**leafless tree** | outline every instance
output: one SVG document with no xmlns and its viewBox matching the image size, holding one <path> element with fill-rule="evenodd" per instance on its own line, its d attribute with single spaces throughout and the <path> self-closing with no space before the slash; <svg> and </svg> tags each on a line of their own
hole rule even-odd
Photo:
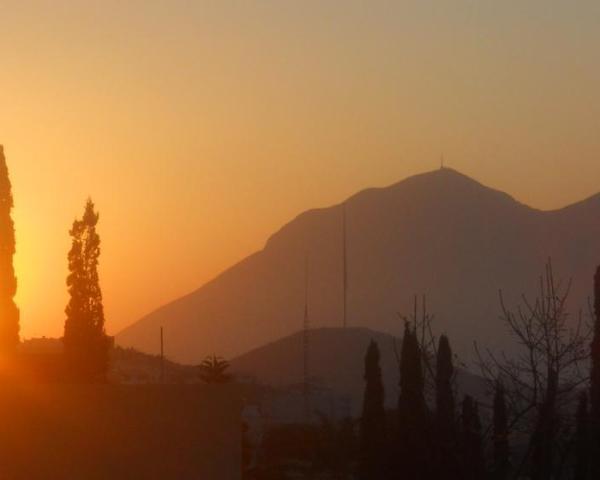
<svg viewBox="0 0 600 480">
<path fill-rule="evenodd" d="M 516 350 L 509 355 L 505 353 L 497 354 L 488 349 L 483 350 L 475 345 L 479 366 L 491 389 L 500 383 L 505 389 L 510 419 L 509 430 L 515 435 L 528 440 L 525 454 L 514 470 L 514 478 L 519 478 L 526 471 L 533 480 L 545 480 L 559 478 L 569 451 L 574 407 L 578 393 L 589 382 L 589 343 L 592 332 L 591 326 L 583 320 L 581 311 L 575 319 L 571 319 L 566 306 L 572 282 L 556 283 L 550 259 L 543 274 L 540 278 L 538 296 L 532 301 L 522 294 L 521 304 L 511 309 L 506 304 L 502 291 L 500 291 L 500 302 L 503 320 L 516 343 Z"/>
</svg>

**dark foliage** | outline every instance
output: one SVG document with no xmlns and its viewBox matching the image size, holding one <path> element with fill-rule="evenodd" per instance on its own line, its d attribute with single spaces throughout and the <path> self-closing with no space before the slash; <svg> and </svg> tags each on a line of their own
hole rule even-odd
<svg viewBox="0 0 600 480">
<path fill-rule="evenodd" d="M 600 265 L 597 269 L 594 279 L 594 332 L 591 347 L 591 377 L 590 400 L 591 420 L 592 426 L 591 439 L 593 452 L 592 461 L 592 468 L 593 478 L 600 478 Z"/>
<path fill-rule="evenodd" d="M 354 432 L 354 423 L 349 419 L 343 420 L 339 425 L 325 418 L 321 418 L 321 423 L 308 425 L 294 424 L 274 426 L 267 431 L 261 448 L 262 454 L 254 471 L 248 478 L 264 480 L 269 480 L 293 478 L 325 478 L 348 479 L 352 478 L 352 472 L 356 468 L 357 444 Z"/>
<path fill-rule="evenodd" d="M 550 370 L 548 386 L 544 397 L 531 442 L 531 470 L 530 475 L 532 480 L 546 480 L 551 478 L 554 467 L 554 463 L 555 439 L 557 431 L 556 404 L 558 389 L 558 379 L 555 371 Z"/>
<path fill-rule="evenodd" d="M 206 357 L 199 367 L 199 376 L 202 381 L 208 384 L 219 384 L 228 383 L 232 379 L 231 375 L 227 374 L 226 371 L 230 366 L 229 362 L 220 357 L 215 355 Z"/>
<path fill-rule="evenodd" d="M 384 459 L 386 443 L 386 418 L 384 407 L 384 389 L 381 376 L 380 359 L 380 352 L 376 342 L 371 341 L 365 359 L 365 369 L 364 378 L 366 382 L 362 414 L 360 424 L 359 480 L 377 480 L 382 478 L 385 467 Z"/>
<path fill-rule="evenodd" d="M 575 445 L 575 462 L 573 480 L 585 480 L 589 479 L 590 467 L 590 447 L 589 424 L 588 399 L 586 394 L 582 393 L 580 397 L 576 418 L 577 419 Z"/>
<path fill-rule="evenodd" d="M 266 432 L 262 447 L 263 451 L 263 457 L 261 460 L 261 467 L 264 469 L 269 469 L 273 470 L 288 463 L 296 463 L 310 465 L 314 462 L 316 447 L 318 443 L 318 430 L 312 425 L 291 424 L 272 427 Z"/>
<path fill-rule="evenodd" d="M 252 453 L 252 446 L 250 441 L 248 437 L 249 427 L 247 423 L 243 420 L 241 430 L 241 466 L 242 478 L 248 478 L 251 469 Z"/>
<path fill-rule="evenodd" d="M 14 225 L 11 215 L 13 205 L 12 188 L 4 155 L 3 148 L 0 144 L 0 353 L 7 354 L 13 353 L 19 342 L 19 311 L 14 300 L 17 288 L 17 284 L 13 264 L 13 257 L 15 253 L 15 234 Z"/>
<path fill-rule="evenodd" d="M 465 480 L 481 480 L 486 478 L 485 462 L 481 423 L 477 403 L 473 398 L 467 395 L 464 399 L 462 405 L 462 420 L 461 429 L 463 456 L 463 473 L 462 478 Z"/>
<path fill-rule="evenodd" d="M 398 462 L 397 469 L 406 473 L 406 477 L 417 480 L 428 478 L 431 471 L 431 447 L 429 435 L 429 414 L 424 395 L 424 380 L 422 366 L 422 356 L 415 330 L 411 328 L 407 322 L 405 327 L 400 362 L 400 393 L 398 405 L 398 453 L 396 458 Z"/>
<path fill-rule="evenodd" d="M 453 357 L 449 341 L 446 335 L 441 335 L 438 346 L 435 379 L 435 388 L 436 407 L 434 419 L 434 427 L 437 476 L 442 476 L 448 480 L 461 478 L 458 462 L 456 422 L 455 400 L 453 388 L 454 372 Z"/>
<path fill-rule="evenodd" d="M 494 458 L 493 473 L 494 480 L 504 480 L 508 478 L 510 466 L 510 450 L 508 436 L 508 418 L 506 400 L 504 387 L 501 381 L 497 381 L 495 387 L 493 409 L 493 454 Z"/>
<path fill-rule="evenodd" d="M 109 342 L 104 329 L 105 319 L 98 273 L 98 267 L 100 252 L 100 238 L 96 231 L 99 216 L 94 210 L 94 204 L 88 199 L 82 219 L 74 221 L 70 234 L 72 238 L 72 246 L 68 256 L 69 264 L 69 273 L 67 282 L 70 299 L 66 309 L 66 319 L 64 329 L 64 346 L 68 372 L 71 380 L 82 382 L 105 382 L 108 368 Z"/>
<path fill-rule="evenodd" d="M 335 478 L 349 478 L 355 469 L 355 460 L 357 456 L 357 444 L 354 431 L 354 422 L 348 418 L 343 420 L 338 424 L 322 416 L 321 422 L 317 430 L 318 434 L 318 439 L 314 464 L 313 469 L 315 473 L 325 473 L 331 475 Z"/>
</svg>

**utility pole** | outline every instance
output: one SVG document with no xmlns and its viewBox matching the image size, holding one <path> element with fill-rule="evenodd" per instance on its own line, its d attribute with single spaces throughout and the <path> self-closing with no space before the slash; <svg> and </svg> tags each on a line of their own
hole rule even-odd
<svg viewBox="0 0 600 480">
<path fill-rule="evenodd" d="M 306 424 L 310 422 L 311 411 L 310 398 L 310 382 L 309 358 L 310 350 L 309 348 L 310 336 L 309 309 L 308 304 L 308 255 L 305 260 L 304 304 L 303 331 L 303 389 L 304 411 Z"/>
<path fill-rule="evenodd" d="M 164 382 L 164 335 L 163 328 L 161 325 L 160 330 L 160 383 L 163 384 Z"/>
<path fill-rule="evenodd" d="M 346 328 L 347 326 L 347 289 L 348 285 L 347 264 L 347 230 L 346 207 L 346 203 L 343 206 L 343 243 L 342 247 L 343 253 L 343 327 Z"/>
</svg>

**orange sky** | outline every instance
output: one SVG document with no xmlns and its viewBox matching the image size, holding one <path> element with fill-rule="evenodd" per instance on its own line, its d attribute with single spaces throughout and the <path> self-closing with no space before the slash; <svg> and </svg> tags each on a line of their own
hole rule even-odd
<svg viewBox="0 0 600 480">
<path fill-rule="evenodd" d="M 600 1 L 506 1 L 470 0 L 249 2 L 8 0 L 0 4 L 0 143 L 4 144 L 13 182 L 18 246 L 19 301 L 23 336 L 56 335 L 62 331 L 69 227 L 74 217 L 81 214 L 86 197 L 91 194 L 100 211 L 103 248 L 101 271 L 110 334 L 165 302 L 195 288 L 237 260 L 263 246 L 267 236 L 304 209 L 335 203 L 364 187 L 386 185 L 410 175 L 437 167 L 442 151 L 449 165 L 541 209 L 558 207 L 600 191 L 600 28 Z"/>
</svg>

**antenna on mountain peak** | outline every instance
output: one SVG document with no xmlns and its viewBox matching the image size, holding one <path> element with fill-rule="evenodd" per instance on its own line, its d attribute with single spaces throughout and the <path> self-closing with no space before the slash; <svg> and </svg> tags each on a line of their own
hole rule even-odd
<svg viewBox="0 0 600 480">
<path fill-rule="evenodd" d="M 445 167 L 445 161 L 443 153 L 441 156 L 440 164 L 440 168 L 442 171 Z"/>
</svg>

